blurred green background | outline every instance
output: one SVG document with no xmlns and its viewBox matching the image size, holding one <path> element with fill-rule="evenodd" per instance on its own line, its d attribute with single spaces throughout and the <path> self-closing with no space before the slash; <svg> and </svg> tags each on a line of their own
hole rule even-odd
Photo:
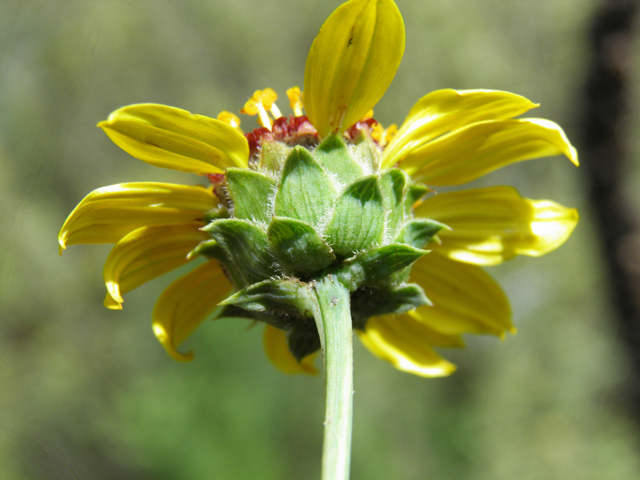
<svg viewBox="0 0 640 480">
<path fill-rule="evenodd" d="M 302 83 L 307 52 L 318 29 L 340 1 L 284 0 L 0 0 L 0 480 L 137 479 L 319 479 L 323 413 L 322 377 L 288 377 L 272 368 L 261 349 L 261 330 L 240 322 L 206 322 L 188 343 L 196 352 L 195 362 L 180 365 L 169 358 L 151 333 L 150 316 L 156 297 L 180 272 L 161 278 L 127 295 L 124 312 L 105 310 L 101 271 L 109 246 L 73 246 L 60 258 L 55 236 L 69 212 L 91 189 L 131 181 L 199 182 L 196 176 L 154 168 L 125 154 L 94 126 L 114 109 L 130 103 L 156 102 L 215 117 L 220 110 L 238 111 L 253 90 L 271 87 L 281 94 L 280 108 L 288 113 L 285 89 Z M 356 341 L 353 479 L 532 480 L 564 479 L 632 480 L 640 478 L 638 425 L 625 413 L 624 385 L 630 369 L 617 335 L 584 190 L 584 174 L 562 157 L 517 164 L 491 174 L 474 185 L 512 184 L 529 198 L 547 198 L 581 209 L 581 222 L 565 247 L 540 259 L 520 258 L 490 270 L 511 297 L 518 334 L 504 340 L 471 337 L 465 350 L 443 352 L 460 367 L 450 378 L 430 380 L 407 375 L 374 358 Z M 542 104 L 533 115 L 557 121 L 575 142 L 588 56 L 587 28 L 597 2 L 589 0 L 397 0 L 406 24 L 407 50 L 395 80 L 374 114 L 384 125 L 401 122 L 415 100 L 438 88 L 490 88 L 516 92 Z M 637 164 L 629 172 L 629 191 L 640 173 Z M 244 130 L 255 127 L 245 116 Z"/>
</svg>

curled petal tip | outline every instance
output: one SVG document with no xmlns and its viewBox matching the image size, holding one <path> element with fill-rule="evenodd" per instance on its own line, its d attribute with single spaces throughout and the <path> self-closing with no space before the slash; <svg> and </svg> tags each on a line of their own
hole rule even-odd
<svg viewBox="0 0 640 480">
<path fill-rule="evenodd" d="M 579 166 L 579 162 L 577 150 L 571 145 L 569 145 L 569 153 L 568 157 L 573 164 L 577 167 Z"/>
<path fill-rule="evenodd" d="M 162 345 L 165 349 L 168 354 L 177 361 L 186 362 L 192 361 L 194 357 L 193 350 L 186 353 L 182 353 L 176 350 L 169 335 L 162 325 L 154 322 L 153 327 L 154 333 L 158 340 Z"/>
<path fill-rule="evenodd" d="M 107 293 L 103 302 L 105 307 L 111 310 L 123 310 L 122 303 L 123 302 L 119 302 L 112 297 L 109 293 Z"/>
</svg>

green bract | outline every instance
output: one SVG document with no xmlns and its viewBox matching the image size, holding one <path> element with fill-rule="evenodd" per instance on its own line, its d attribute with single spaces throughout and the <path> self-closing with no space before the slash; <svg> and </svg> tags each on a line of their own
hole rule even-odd
<svg viewBox="0 0 640 480">
<path fill-rule="evenodd" d="M 192 253 L 215 258 L 222 263 L 237 292 L 225 300 L 222 315 L 260 320 L 287 331 L 290 349 L 299 360 L 321 347 L 313 317 L 309 286 L 327 278 L 338 280 L 350 293 L 353 327 L 363 329 L 369 316 L 403 313 L 429 303 L 420 285 L 406 283 L 412 263 L 429 252 L 422 249 L 446 225 L 432 220 L 413 217 L 413 205 L 429 191 L 425 185 L 412 183 L 407 174 L 396 168 L 380 170 L 381 150 L 366 130 L 362 129 L 353 141 L 338 134 L 330 134 L 317 146 L 292 146 L 263 137 L 261 148 L 253 157 L 249 169 L 229 168 L 218 190 L 227 208 L 227 218 L 214 218 L 202 229 L 213 238 L 200 244 Z"/>
</svg>

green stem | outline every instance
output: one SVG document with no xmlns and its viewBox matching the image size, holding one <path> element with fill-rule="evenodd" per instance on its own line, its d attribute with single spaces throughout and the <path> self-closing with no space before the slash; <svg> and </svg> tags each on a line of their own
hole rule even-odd
<svg viewBox="0 0 640 480">
<path fill-rule="evenodd" d="M 353 407 L 353 372 L 352 327 L 349 292 L 333 275 L 329 275 L 313 286 L 316 299 L 313 311 L 320 338 L 324 356 L 326 396 L 326 406 L 322 472 L 322 480 L 349 480 Z"/>
</svg>

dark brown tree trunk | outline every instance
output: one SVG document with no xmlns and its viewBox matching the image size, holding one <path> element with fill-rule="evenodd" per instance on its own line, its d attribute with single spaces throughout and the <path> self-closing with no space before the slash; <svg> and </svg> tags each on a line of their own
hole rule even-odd
<svg viewBox="0 0 640 480">
<path fill-rule="evenodd" d="M 630 88 L 632 84 L 632 54 L 638 7 L 636 0 L 605 0 L 596 13 L 591 31 L 592 58 L 585 91 L 585 110 L 581 119 L 581 127 L 583 134 L 581 156 L 589 180 L 588 197 L 601 243 L 602 255 L 607 269 L 605 273 L 612 305 L 611 320 L 619 323 L 619 341 L 627 348 L 633 371 L 628 383 L 628 397 L 633 414 L 640 420 L 640 220 L 630 199 L 625 196 L 629 169 L 631 132 L 629 119 L 633 111 Z"/>
</svg>

